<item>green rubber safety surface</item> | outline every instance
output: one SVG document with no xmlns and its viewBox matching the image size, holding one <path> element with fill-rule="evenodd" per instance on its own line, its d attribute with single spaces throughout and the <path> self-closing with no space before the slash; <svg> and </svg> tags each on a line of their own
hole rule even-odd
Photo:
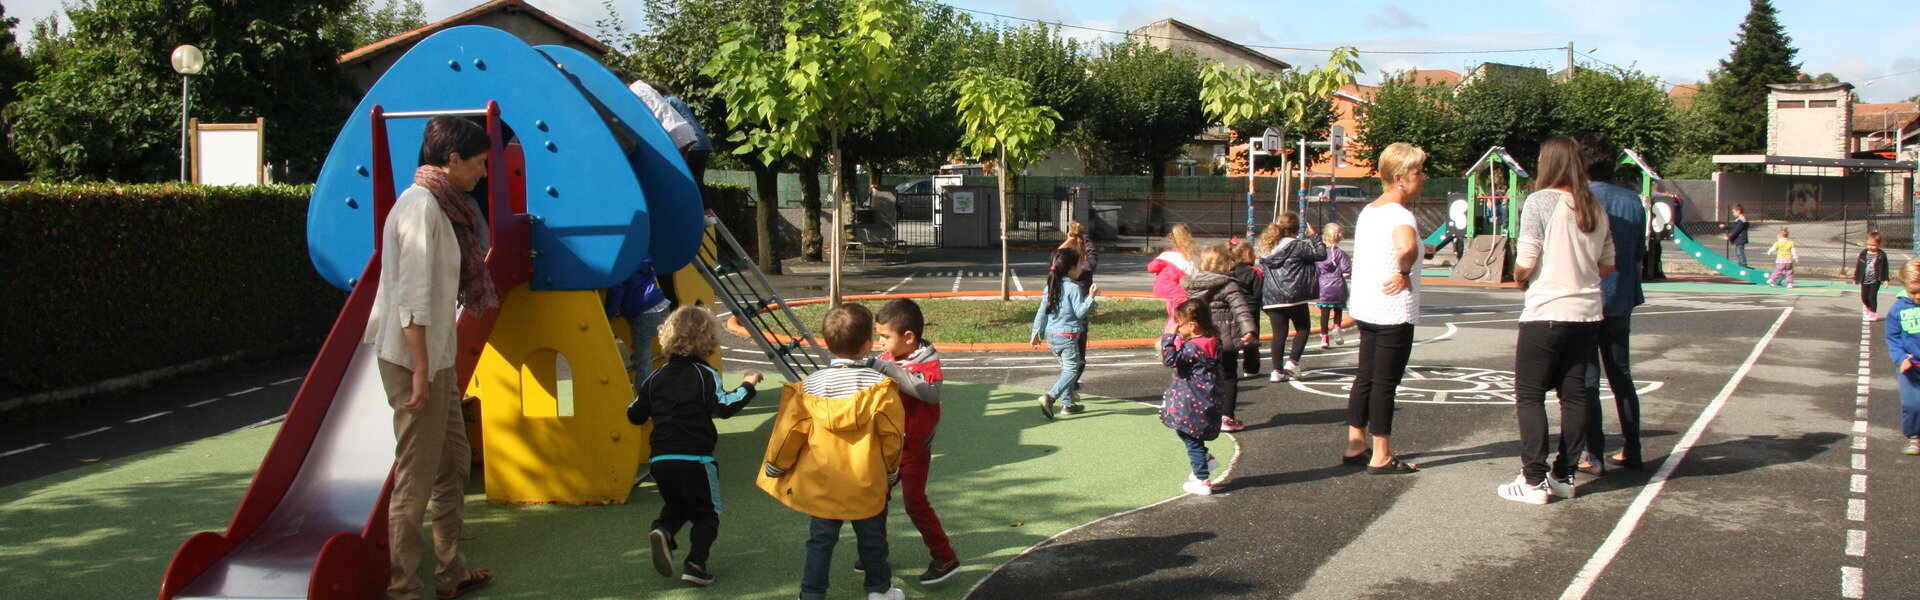
<svg viewBox="0 0 1920 600">
<path fill-rule="evenodd" d="M 970 299 L 950 298 L 915 299 L 922 309 L 928 330 L 936 343 L 1022 343 L 1029 340 L 1034 316 L 1040 307 L 1040 299 L 1036 297 L 1017 297 L 1004 303 L 997 298 Z M 1167 319 L 1164 301 L 1155 297 L 1148 299 L 1101 297 L 1087 323 L 1097 339 L 1155 339 L 1162 333 Z M 817 332 L 829 307 L 826 302 L 793 307 L 795 315 Z M 884 301 L 866 303 L 877 313 Z"/>
<path fill-rule="evenodd" d="M 954 382 L 947 384 L 928 493 L 964 565 L 962 571 L 935 589 L 913 583 L 930 558 L 897 500 L 889 521 L 895 584 L 915 598 L 958 598 L 995 566 L 1059 532 L 1103 517 L 1177 496 L 1188 471 L 1183 445 L 1148 404 L 1093 397 L 1084 413 L 1048 423 L 1037 409 L 1035 390 Z M 651 482 L 637 489 L 627 505 L 598 507 L 488 505 L 478 480 L 469 487 L 464 549 L 472 566 L 494 568 L 498 581 L 472 598 L 793 598 L 798 590 L 808 518 L 779 505 L 752 484 L 770 429 L 778 387 L 733 419 L 719 421 L 722 525 L 709 567 L 719 581 L 707 590 L 657 575 L 647 558 L 646 533 L 660 506 Z M 162 571 L 175 548 L 194 532 L 223 529 L 278 427 L 261 428 L 223 435 L 0 488 L 0 580 L 8 581 L 9 598 L 131 598 L 156 596 Z M 852 572 L 854 545 L 850 526 L 835 553 L 831 598 L 862 598 L 861 576 Z M 1234 442 L 1225 436 L 1210 445 L 1223 465 L 1231 462 Z"/>
</svg>

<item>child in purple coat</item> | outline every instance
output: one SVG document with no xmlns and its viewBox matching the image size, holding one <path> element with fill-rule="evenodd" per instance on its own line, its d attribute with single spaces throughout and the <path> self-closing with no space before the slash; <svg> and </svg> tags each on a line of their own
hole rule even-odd
<svg viewBox="0 0 1920 600">
<path fill-rule="evenodd" d="M 1213 458 L 1208 452 L 1204 442 L 1218 438 L 1223 418 L 1219 407 L 1222 382 L 1221 353 L 1207 302 L 1203 300 L 1186 300 L 1173 309 L 1174 333 L 1163 334 L 1159 346 L 1164 365 L 1174 369 L 1172 381 L 1163 398 L 1162 423 L 1175 431 L 1186 447 L 1192 471 L 1182 490 L 1193 495 L 1208 495 L 1212 493 L 1211 466 Z"/>
<path fill-rule="evenodd" d="M 1341 325 L 1348 298 L 1347 280 L 1352 274 L 1352 262 L 1350 256 L 1337 247 L 1343 236 L 1343 229 L 1338 223 L 1329 223 L 1321 236 L 1327 249 L 1325 258 L 1317 263 L 1319 294 L 1316 306 L 1321 309 L 1320 323 L 1322 348 L 1329 348 L 1340 341 Z"/>
</svg>

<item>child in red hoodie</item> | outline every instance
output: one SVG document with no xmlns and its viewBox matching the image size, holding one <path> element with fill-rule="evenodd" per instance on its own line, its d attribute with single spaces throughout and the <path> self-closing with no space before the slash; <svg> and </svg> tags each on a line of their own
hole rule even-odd
<svg viewBox="0 0 1920 600">
<path fill-rule="evenodd" d="M 900 485 L 908 514 L 933 556 L 929 567 L 917 580 L 923 585 L 934 585 L 945 581 L 958 570 L 960 564 L 937 515 L 925 495 L 931 456 L 931 442 L 941 416 L 940 395 L 943 378 L 938 350 L 924 336 L 924 317 L 918 304 L 908 299 L 896 299 L 883 306 L 876 316 L 876 334 L 882 350 L 876 367 L 898 380 L 913 383 L 901 387 L 906 431 L 900 469 Z M 905 376 L 895 375 L 887 366 L 896 366 Z"/>
</svg>

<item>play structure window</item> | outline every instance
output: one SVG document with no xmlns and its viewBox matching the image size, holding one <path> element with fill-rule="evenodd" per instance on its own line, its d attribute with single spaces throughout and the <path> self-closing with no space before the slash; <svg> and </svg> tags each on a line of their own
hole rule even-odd
<svg viewBox="0 0 1920 600">
<path fill-rule="evenodd" d="M 524 364 L 521 374 L 522 411 L 525 417 L 571 417 L 575 415 L 573 369 L 565 355 L 550 349 L 543 349 L 534 352 Z"/>
</svg>

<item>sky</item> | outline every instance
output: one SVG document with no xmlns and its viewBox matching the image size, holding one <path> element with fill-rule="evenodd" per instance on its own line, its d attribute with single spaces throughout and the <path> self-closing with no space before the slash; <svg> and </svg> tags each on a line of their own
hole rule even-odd
<svg viewBox="0 0 1920 600">
<path fill-rule="evenodd" d="M 1366 84 L 1377 80 L 1380 73 L 1418 67 L 1457 70 L 1487 61 L 1540 66 L 1556 70 L 1566 66 L 1565 44 L 1573 42 L 1581 63 L 1597 61 L 1644 71 L 1672 85 L 1698 82 L 1727 55 L 1749 3 L 1736 0 L 1560 0 L 1549 2 L 1474 2 L 1429 0 L 1313 2 L 1261 0 L 1211 0 L 1203 3 L 1156 0 L 944 0 L 954 7 L 1105 30 L 1130 30 L 1169 16 L 1241 44 L 1318 48 L 1352 45 L 1360 49 Z M 1909 36 L 1920 31 L 1920 2 L 1861 2 L 1857 0 L 1775 0 L 1781 22 L 1797 48 L 1804 72 L 1830 72 L 1857 85 L 1863 102 L 1897 102 L 1920 93 L 1920 49 Z M 608 13 L 602 0 L 528 0 L 532 4 L 592 34 Z M 62 0 L 9 0 L 6 11 L 26 23 L 56 13 Z M 1291 64 L 1310 68 L 1326 61 L 1325 52 L 1255 48 Z M 478 4 L 482 0 L 423 0 L 429 20 L 438 20 Z M 1390 54 L 1386 51 L 1479 51 L 1548 47 L 1550 51 L 1429 55 Z M 641 21 L 639 0 L 614 0 L 630 28 Z M 1087 39 L 1118 39 L 1112 34 L 1069 28 L 1067 33 Z"/>
</svg>

